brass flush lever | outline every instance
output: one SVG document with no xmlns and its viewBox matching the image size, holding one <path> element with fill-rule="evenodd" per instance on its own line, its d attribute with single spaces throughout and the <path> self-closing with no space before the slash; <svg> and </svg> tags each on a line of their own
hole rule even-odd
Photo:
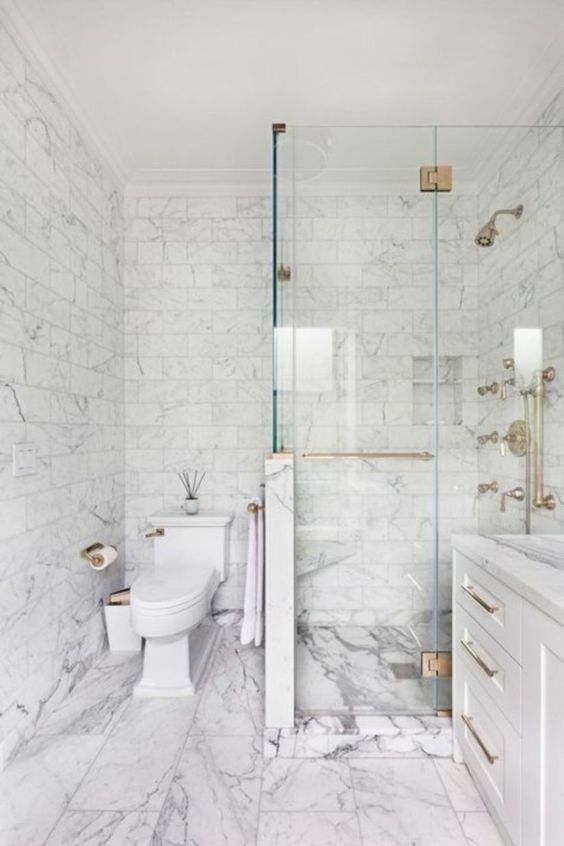
<svg viewBox="0 0 564 846">
<path fill-rule="evenodd" d="M 477 440 L 480 445 L 483 445 L 489 442 L 497 444 L 499 440 L 499 436 L 498 432 L 494 430 L 494 431 L 488 434 L 483 434 L 477 437 Z"/>
<path fill-rule="evenodd" d="M 489 483 L 482 483 L 478 484 L 478 491 L 480 494 L 484 494 L 491 490 L 494 494 L 498 492 L 498 482 L 495 480 Z"/>
<path fill-rule="evenodd" d="M 518 486 L 508 491 L 502 492 L 501 496 L 500 505 L 500 509 L 502 512 L 506 512 L 506 496 L 516 500 L 520 502 L 524 500 L 525 496 L 525 492 L 523 488 Z"/>
<path fill-rule="evenodd" d="M 164 536 L 165 532 L 165 528 L 155 528 L 155 530 L 151 532 L 145 534 L 145 538 L 153 538 L 160 537 Z"/>
<path fill-rule="evenodd" d="M 477 389 L 478 394 L 481 396 L 485 396 L 487 393 L 491 393 L 493 395 L 497 394 L 499 389 L 499 383 L 494 381 L 490 384 L 480 385 Z"/>
</svg>

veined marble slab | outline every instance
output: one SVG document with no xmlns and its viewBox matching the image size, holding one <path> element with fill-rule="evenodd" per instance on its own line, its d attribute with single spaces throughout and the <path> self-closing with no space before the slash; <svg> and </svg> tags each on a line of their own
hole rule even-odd
<svg viewBox="0 0 564 846">
<path fill-rule="evenodd" d="M 515 548 L 517 542 L 522 545 L 530 542 L 522 540 L 528 536 L 508 535 L 510 545 L 504 542 L 505 536 L 488 537 L 476 535 L 453 535 L 453 547 L 465 555 L 531 603 L 560 623 L 564 625 L 564 571 L 534 557 L 540 554 L 546 559 L 551 557 L 556 541 L 550 535 L 546 542 L 540 534 L 531 545 L 535 549 L 529 553 Z"/>
<path fill-rule="evenodd" d="M 264 735 L 264 758 L 327 758 L 331 759 L 368 758 L 397 758 L 401 757 L 424 758 L 449 758 L 452 754 L 452 726 L 450 718 L 431 716 L 426 717 L 402 716 L 355 716 L 345 717 L 327 716 L 302 718 L 295 729 L 266 729 Z"/>
<path fill-rule="evenodd" d="M 295 570 L 294 557 L 294 475 L 293 458 L 289 455 L 276 455 L 265 461 L 266 551 L 265 596 L 265 635 L 266 665 L 265 684 L 266 706 L 265 720 L 267 726 L 290 727 L 294 725 L 295 693 L 295 622 L 294 589 Z"/>
</svg>

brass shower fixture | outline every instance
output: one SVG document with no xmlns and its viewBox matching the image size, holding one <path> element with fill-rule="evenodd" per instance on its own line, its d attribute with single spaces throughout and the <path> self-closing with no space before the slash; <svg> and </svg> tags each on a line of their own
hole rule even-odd
<svg viewBox="0 0 564 846">
<path fill-rule="evenodd" d="M 495 381 L 490 384 L 480 385 L 477 389 L 478 394 L 481 396 L 485 396 L 487 393 L 491 393 L 493 395 L 497 394 L 499 388 L 499 383 Z"/>
<path fill-rule="evenodd" d="M 489 247 L 493 245 L 499 232 L 495 225 L 496 219 L 499 215 L 511 215 L 518 219 L 522 216 L 524 209 L 524 205 L 520 204 L 512 209 L 502 209 L 496 210 L 489 220 L 480 230 L 475 238 L 475 244 L 481 247 Z"/>
</svg>

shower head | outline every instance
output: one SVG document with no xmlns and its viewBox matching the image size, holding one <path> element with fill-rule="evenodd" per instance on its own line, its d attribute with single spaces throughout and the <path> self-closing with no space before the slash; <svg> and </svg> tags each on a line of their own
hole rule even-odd
<svg viewBox="0 0 564 846">
<path fill-rule="evenodd" d="M 500 215 L 508 214 L 514 216 L 517 220 L 522 216 L 524 208 L 521 203 L 513 209 L 502 209 L 495 211 L 491 218 L 480 230 L 475 238 L 476 245 L 483 247 L 488 247 L 492 246 L 499 232 L 495 225 L 496 218 Z"/>
</svg>

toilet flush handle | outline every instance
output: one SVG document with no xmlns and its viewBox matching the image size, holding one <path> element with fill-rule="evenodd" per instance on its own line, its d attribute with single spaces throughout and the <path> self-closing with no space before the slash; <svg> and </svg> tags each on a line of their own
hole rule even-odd
<svg viewBox="0 0 564 846">
<path fill-rule="evenodd" d="M 157 528 L 153 531 L 145 534 L 146 539 L 147 538 L 153 538 L 160 537 L 164 536 L 165 532 L 165 528 Z"/>
</svg>

